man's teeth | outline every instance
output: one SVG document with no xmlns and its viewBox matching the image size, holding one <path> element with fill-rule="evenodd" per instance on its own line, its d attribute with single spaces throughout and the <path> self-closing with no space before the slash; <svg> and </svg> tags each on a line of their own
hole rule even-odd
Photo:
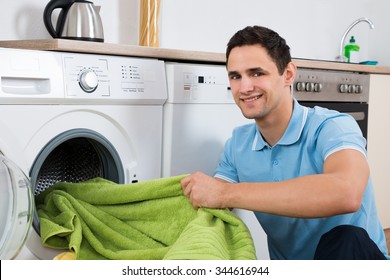
<svg viewBox="0 0 390 280">
<path fill-rule="evenodd" d="M 247 99 L 244 99 L 244 102 L 250 102 L 256 100 L 260 98 L 260 96 L 255 96 L 255 97 Z"/>
</svg>

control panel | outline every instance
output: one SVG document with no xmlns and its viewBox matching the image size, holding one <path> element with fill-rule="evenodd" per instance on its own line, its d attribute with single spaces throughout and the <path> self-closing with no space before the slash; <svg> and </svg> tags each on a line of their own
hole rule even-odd
<svg viewBox="0 0 390 280">
<path fill-rule="evenodd" d="M 298 68 L 294 84 L 294 95 L 298 100 L 305 101 L 342 102 L 357 102 L 366 103 L 368 102 L 369 82 L 369 75 L 360 73 L 340 71 L 336 71 L 315 69 L 310 69 Z"/>
<path fill-rule="evenodd" d="M 111 103 L 121 100 L 121 103 L 155 103 L 156 101 L 163 104 L 167 97 L 165 69 L 163 62 L 155 59 L 147 59 L 111 56 L 80 54 L 63 54 L 63 67 L 65 86 L 65 97 L 71 100 L 93 100 L 97 102 Z"/>
<path fill-rule="evenodd" d="M 200 103 L 215 104 L 234 103 L 230 87 L 225 65 L 205 65 L 197 64 L 175 63 L 171 62 L 166 64 L 168 91 L 169 93 L 168 102 L 177 103 L 183 103 L 202 104 Z"/>
<path fill-rule="evenodd" d="M 178 103 L 234 103 L 225 66 L 223 65 L 206 65 L 171 63 L 166 63 L 167 76 L 169 96 L 167 102 Z M 335 102 L 349 102 L 368 103 L 369 83 L 369 75 L 361 73 L 342 71 L 335 71 L 319 69 L 298 68 L 295 80 L 293 86 L 293 93 L 297 100 L 302 101 Z"/>
</svg>

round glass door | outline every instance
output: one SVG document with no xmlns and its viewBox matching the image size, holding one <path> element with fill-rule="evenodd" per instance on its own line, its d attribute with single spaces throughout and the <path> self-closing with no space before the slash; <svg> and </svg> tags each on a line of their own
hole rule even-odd
<svg viewBox="0 0 390 280">
<path fill-rule="evenodd" d="M 25 242 L 32 223 L 34 208 L 34 203 L 30 181 L 21 169 L 15 164 L 4 156 L 0 154 L 0 259 L 2 260 L 15 258 L 22 248 Z"/>
</svg>

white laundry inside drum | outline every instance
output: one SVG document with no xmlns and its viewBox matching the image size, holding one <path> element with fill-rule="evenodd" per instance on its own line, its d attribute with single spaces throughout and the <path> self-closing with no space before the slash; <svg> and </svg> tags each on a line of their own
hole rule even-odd
<svg viewBox="0 0 390 280">
<path fill-rule="evenodd" d="M 1 155 L 0 156 L 0 260 L 11 259 L 16 257 L 22 248 L 25 242 L 32 223 L 34 209 L 34 205 L 31 185 L 28 179 L 21 169 L 8 159 Z"/>
</svg>

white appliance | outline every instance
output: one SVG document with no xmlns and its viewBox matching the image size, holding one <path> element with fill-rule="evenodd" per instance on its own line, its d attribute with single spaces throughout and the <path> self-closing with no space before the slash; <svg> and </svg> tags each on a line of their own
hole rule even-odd
<svg viewBox="0 0 390 280">
<path fill-rule="evenodd" d="M 162 176 L 167 177 L 201 171 L 209 175 L 213 174 L 226 141 L 231 135 L 233 128 L 253 121 L 242 116 L 241 112 L 234 102 L 231 92 L 225 66 L 218 65 L 193 64 L 166 62 L 166 69 L 168 92 L 168 99 L 164 107 L 163 154 Z M 235 209 L 236 214 L 247 224 L 254 240 L 258 259 L 269 259 L 266 235 L 257 220 L 253 212 L 240 209 Z"/>
<path fill-rule="evenodd" d="M 155 59 L 128 58 L 124 57 L 25 50 L 7 49 L 0 49 L 0 153 L 17 165 L 28 178 L 27 182 L 31 183 L 31 192 L 35 195 L 59 181 L 76 182 L 99 176 L 120 183 L 129 183 L 161 177 L 162 129 L 163 105 L 167 97 L 165 70 L 164 63 Z M 19 188 L 24 190 L 20 195 L 14 191 L 18 186 L 10 186 L 13 172 L 0 164 L 1 183 L 0 192 L 6 194 L 8 199 L 2 202 L 2 212 L 9 214 L 0 215 L 0 251 L 2 258 L 33 259 L 51 259 L 60 252 L 41 247 L 39 235 L 39 224 L 37 215 L 29 211 L 29 203 L 34 203 L 24 182 Z M 28 228 L 31 221 L 33 225 L 27 236 L 21 238 L 20 244 L 13 244 L 12 231 L 19 226 L 20 232 Z M 21 247 L 26 238 L 26 246 Z"/>
</svg>

